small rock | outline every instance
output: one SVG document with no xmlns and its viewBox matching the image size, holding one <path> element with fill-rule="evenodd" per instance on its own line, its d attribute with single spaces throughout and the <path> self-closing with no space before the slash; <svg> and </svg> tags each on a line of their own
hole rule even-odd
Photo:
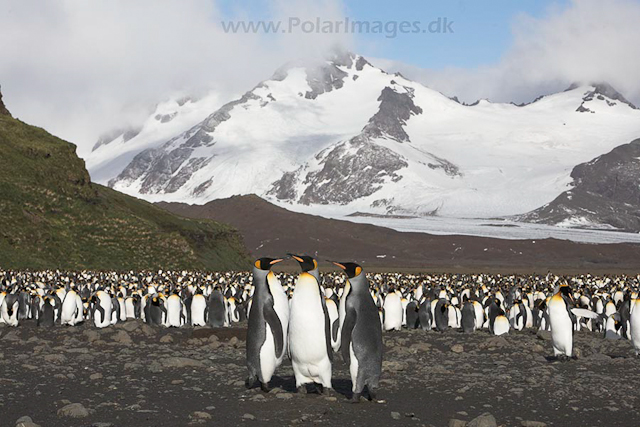
<svg viewBox="0 0 640 427">
<path fill-rule="evenodd" d="M 382 362 L 382 371 L 397 372 L 403 371 L 408 367 L 407 363 L 403 362 L 395 361 L 386 361 L 386 360 Z"/>
<path fill-rule="evenodd" d="M 97 331 L 88 329 L 83 331 L 83 335 L 86 337 L 87 341 L 92 342 L 99 340 L 100 336 L 100 335 Z"/>
<path fill-rule="evenodd" d="M 448 423 L 448 427 L 465 427 L 467 424 L 467 422 L 462 420 L 456 419 L 450 419 Z"/>
<path fill-rule="evenodd" d="M 16 422 L 16 427 L 40 427 L 38 424 L 34 423 L 30 417 L 28 416 L 24 416 L 19 418 Z"/>
<path fill-rule="evenodd" d="M 119 323 L 116 324 L 116 327 L 124 330 L 128 332 L 132 332 L 139 328 L 140 324 L 136 321 L 135 321 L 130 320 L 125 322 Z"/>
<path fill-rule="evenodd" d="M 162 359 L 162 365 L 166 367 L 182 368 L 187 367 L 204 367 L 204 364 L 200 361 L 194 359 L 183 357 L 170 357 Z"/>
<path fill-rule="evenodd" d="M 176 385 L 183 384 L 184 382 L 184 380 L 178 379 L 174 380 L 172 380 L 171 383 L 172 385 Z"/>
<path fill-rule="evenodd" d="M 249 413 L 245 413 L 242 417 L 243 419 L 250 420 L 255 420 L 256 418 L 255 416 Z"/>
<path fill-rule="evenodd" d="M 489 413 L 485 413 L 475 418 L 468 423 L 466 427 L 497 427 L 497 423 L 495 417 Z"/>
<path fill-rule="evenodd" d="M 521 426 L 524 427 L 546 427 L 547 425 L 546 423 L 538 421 L 532 421 L 524 420 L 522 421 L 521 422 Z"/>
<path fill-rule="evenodd" d="M 87 417 L 90 413 L 88 409 L 84 407 L 81 403 L 70 403 L 63 407 L 56 412 L 59 417 L 82 418 Z"/>
<path fill-rule="evenodd" d="M 551 333 L 550 331 L 538 330 L 538 332 L 536 334 L 537 338 L 542 340 L 549 341 L 551 340 Z"/>
<path fill-rule="evenodd" d="M 258 394 L 254 396 L 249 400 L 254 401 L 264 401 L 266 399 L 264 395 L 260 394 Z"/>
<path fill-rule="evenodd" d="M 91 427 L 114 427 L 114 424 L 107 422 L 96 422 L 91 425 Z"/>
<path fill-rule="evenodd" d="M 460 344 L 456 344 L 451 347 L 451 351 L 455 353 L 463 353 L 464 351 L 464 347 Z"/>
<path fill-rule="evenodd" d="M 169 334 L 167 334 L 160 338 L 159 342 L 162 343 L 172 343 L 174 340 L 173 336 Z"/>
<path fill-rule="evenodd" d="M 89 376 L 90 380 L 96 380 L 101 379 L 103 378 L 103 374 L 99 373 L 94 373 Z"/>
<path fill-rule="evenodd" d="M 153 328 L 150 326 L 146 324 L 142 324 L 139 329 L 141 332 L 147 336 L 155 336 L 157 333 L 157 331 Z"/>
<path fill-rule="evenodd" d="M 234 337 L 231 338 L 227 343 L 228 346 L 236 346 L 238 343 L 238 338 L 234 336 Z"/>
<path fill-rule="evenodd" d="M 289 399 L 293 398 L 293 395 L 289 393 L 278 393 L 280 394 L 276 394 L 276 398 L 285 400 L 289 400 Z"/>
<path fill-rule="evenodd" d="M 121 330 L 112 335 L 111 339 L 116 342 L 127 345 L 129 345 L 133 343 L 133 341 L 128 333 L 125 330 Z"/>
<path fill-rule="evenodd" d="M 212 418 L 212 417 L 209 413 L 201 411 L 194 411 L 190 416 L 190 418 L 194 419 L 203 420 L 208 420 Z"/>
<path fill-rule="evenodd" d="M 400 420 L 401 418 L 401 414 L 398 412 L 394 412 L 396 411 L 392 412 L 391 413 L 391 418 L 395 420 Z"/>
<path fill-rule="evenodd" d="M 326 401 L 335 402 L 338 400 L 337 397 L 333 396 L 326 396 L 325 399 Z"/>
<path fill-rule="evenodd" d="M 59 354 L 49 354 L 44 356 L 44 360 L 47 362 L 55 364 L 61 364 L 65 363 L 66 359 L 65 355 Z"/>
</svg>

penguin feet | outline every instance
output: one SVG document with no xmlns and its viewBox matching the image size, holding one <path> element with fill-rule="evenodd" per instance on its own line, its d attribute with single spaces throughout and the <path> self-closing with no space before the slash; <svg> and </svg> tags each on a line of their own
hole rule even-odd
<svg viewBox="0 0 640 427">
<path fill-rule="evenodd" d="M 261 390 L 265 393 L 268 393 L 272 390 L 271 389 L 268 382 L 266 383 L 262 383 L 261 381 L 260 386 Z"/>
<path fill-rule="evenodd" d="M 325 396 L 337 396 L 338 394 L 333 388 L 329 387 L 325 387 L 321 386 L 321 394 Z"/>
<path fill-rule="evenodd" d="M 376 388 L 368 387 L 368 391 L 369 395 L 371 401 L 376 401 L 377 394 L 377 390 Z"/>
<path fill-rule="evenodd" d="M 351 396 L 350 402 L 354 404 L 359 403 L 360 403 L 361 393 L 353 393 L 352 398 Z"/>
<path fill-rule="evenodd" d="M 297 387 L 297 393 L 302 394 L 307 394 L 307 389 L 305 384 L 303 384 Z"/>
<path fill-rule="evenodd" d="M 245 381 L 245 387 L 248 389 L 250 389 L 254 387 L 257 380 L 257 378 L 255 377 L 249 376 Z"/>
</svg>

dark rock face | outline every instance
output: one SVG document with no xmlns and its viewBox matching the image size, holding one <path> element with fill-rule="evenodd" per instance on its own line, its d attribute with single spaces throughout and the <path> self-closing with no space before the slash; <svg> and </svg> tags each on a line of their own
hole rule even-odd
<svg viewBox="0 0 640 427">
<path fill-rule="evenodd" d="M 380 189 L 385 180 L 398 181 L 402 177 L 395 172 L 408 166 L 407 162 L 399 155 L 391 150 L 371 142 L 367 137 L 360 135 L 348 141 L 339 143 L 320 152 L 316 157 L 323 169 L 307 174 L 302 183 L 305 188 L 303 193 L 297 201 L 303 204 L 347 204 L 359 198 L 366 197 Z M 298 197 L 296 190 L 296 185 L 304 168 L 300 168 L 296 171 L 285 173 L 278 181 L 274 182 L 268 194 L 274 196 L 280 200 L 295 201 Z"/>
<path fill-rule="evenodd" d="M 363 130 L 363 134 L 372 137 L 378 137 L 387 136 L 399 142 L 405 142 L 409 141 L 409 137 L 403 127 L 412 114 L 422 114 L 422 109 L 413 103 L 413 96 L 411 90 L 401 94 L 389 87 L 385 87 L 377 100 L 381 102 L 379 110 L 370 120 Z"/>
<path fill-rule="evenodd" d="M 629 101 L 609 84 L 607 83 L 597 83 L 593 84 L 594 90 L 587 92 L 583 98 L 583 101 L 576 111 L 579 112 L 589 112 L 594 113 L 584 104 L 596 99 L 606 101 L 607 105 L 612 106 L 616 105 L 619 102 L 627 105 L 633 109 L 637 109 L 637 107 Z M 575 89 L 573 84 L 568 90 Z"/>
<path fill-rule="evenodd" d="M 314 99 L 324 93 L 329 92 L 335 89 L 340 89 L 344 84 L 344 79 L 347 75 L 347 73 L 341 70 L 335 62 L 329 62 L 316 69 L 310 70 L 307 75 L 307 82 L 312 90 L 305 93 L 305 98 L 310 99 Z"/>
<path fill-rule="evenodd" d="M 0 115 L 6 115 L 11 116 L 10 112 L 8 110 L 5 106 L 2 100 L 2 94 L 0 90 Z"/>
<path fill-rule="evenodd" d="M 177 112 L 173 112 L 173 113 L 161 115 L 162 114 L 157 114 L 154 118 L 158 121 L 162 123 L 167 123 L 174 119 L 177 115 L 178 114 Z"/>
<path fill-rule="evenodd" d="M 397 153 L 372 141 L 376 138 L 387 138 L 400 142 L 409 142 L 409 137 L 403 128 L 412 114 L 422 114 L 422 109 L 414 104 L 412 90 L 395 84 L 395 88 L 385 87 L 378 98 L 381 106 L 358 135 L 347 141 L 338 142 L 315 155 L 315 159 L 323 168 L 305 175 L 304 171 L 309 168 L 309 164 L 304 165 L 295 171 L 287 172 L 273 184 L 267 195 L 274 196 L 279 200 L 294 201 L 304 204 L 347 204 L 360 198 L 369 196 L 379 190 L 384 182 L 401 180 L 402 176 L 396 172 L 409 166 L 407 160 Z M 425 153 L 433 158 L 434 163 L 427 166 L 433 169 L 442 169 L 447 175 L 454 176 L 459 174 L 458 168 L 450 162 Z M 301 184 L 304 189 L 300 196 L 297 192 L 296 187 Z"/>
<path fill-rule="evenodd" d="M 630 143 L 617 147 L 613 150 L 587 163 L 580 164 L 573 169 L 571 176 L 574 180 L 574 188 L 563 193 L 550 203 L 536 210 L 518 217 L 528 222 L 555 224 L 572 219 L 576 221 L 582 217 L 584 222 L 611 226 L 625 231 L 640 232 L 640 138 Z"/>
<path fill-rule="evenodd" d="M 297 193 L 295 189 L 296 184 L 300 170 L 284 173 L 282 177 L 277 181 L 273 183 L 272 187 L 267 194 L 275 197 L 280 200 L 288 200 L 292 201 L 297 199 Z"/>
<path fill-rule="evenodd" d="M 394 181 L 402 178 L 395 172 L 408 166 L 407 162 L 398 154 L 382 146 L 372 143 L 366 137 L 358 136 L 347 142 L 339 144 L 330 150 L 322 154 L 320 164 L 324 165 L 320 171 L 309 173 L 304 182 L 306 188 L 300 199 L 300 203 L 307 204 L 329 204 L 333 203 L 342 204 L 347 204 L 359 198 L 369 196 L 381 188 L 383 182 L 388 179 Z"/>
</svg>

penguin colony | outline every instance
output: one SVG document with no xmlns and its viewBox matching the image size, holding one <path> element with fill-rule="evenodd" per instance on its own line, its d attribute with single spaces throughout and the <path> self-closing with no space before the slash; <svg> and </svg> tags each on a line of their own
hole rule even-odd
<svg viewBox="0 0 640 427">
<path fill-rule="evenodd" d="M 132 272 L 71 272 L 49 271 L 36 272 L 0 271 L 0 323 L 15 327 L 25 320 L 34 319 L 40 327 L 89 323 L 100 329 L 131 319 L 141 319 L 149 324 L 164 327 L 202 326 L 221 327 L 248 320 L 247 347 L 248 387 L 259 386 L 266 391 L 276 370 L 286 357 L 291 359 L 298 391 L 305 392 L 307 384 L 315 384 L 319 391 L 332 393 L 331 370 L 334 352 L 339 352 L 349 365 L 355 402 L 367 390 L 370 399 L 375 399 L 382 364 L 382 332 L 404 328 L 443 331 L 453 327 L 469 334 L 481 328 L 500 335 L 529 328 L 550 332 L 554 355 L 561 360 L 573 357 L 573 333 L 583 329 L 601 334 L 604 339 L 630 339 L 636 355 L 640 355 L 640 276 L 601 276 L 583 275 L 571 277 L 551 275 L 425 274 L 384 273 L 366 274 L 358 264 L 347 262 L 333 262 L 341 271 L 319 275 L 317 261 L 311 257 L 290 254 L 302 269 L 299 275 L 275 274 L 271 268 L 285 259 L 261 258 L 254 263 L 252 272 L 207 273 L 182 271 Z"/>
</svg>

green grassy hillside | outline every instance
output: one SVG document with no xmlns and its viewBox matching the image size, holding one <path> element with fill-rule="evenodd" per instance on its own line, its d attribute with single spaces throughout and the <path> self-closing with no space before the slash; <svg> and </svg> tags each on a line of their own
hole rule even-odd
<svg viewBox="0 0 640 427">
<path fill-rule="evenodd" d="M 74 145 L 56 138 L 44 130 L 21 122 L 8 115 L 0 114 L 0 268 L 65 269 L 209 269 L 213 270 L 247 268 L 247 255 L 241 237 L 235 229 L 213 221 L 188 219 L 174 215 L 153 205 L 91 182 L 83 161 L 76 154 Z"/>
</svg>

